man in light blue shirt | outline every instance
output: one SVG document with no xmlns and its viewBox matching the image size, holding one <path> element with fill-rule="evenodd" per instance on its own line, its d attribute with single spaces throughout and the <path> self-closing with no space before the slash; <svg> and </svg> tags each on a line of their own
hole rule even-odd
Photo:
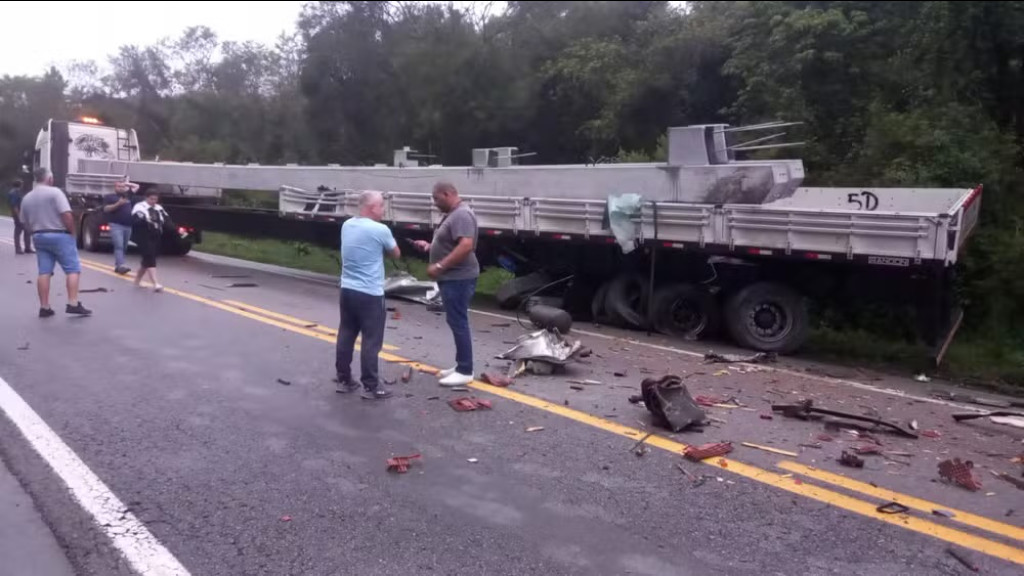
<svg viewBox="0 0 1024 576">
<path fill-rule="evenodd" d="M 383 218 L 384 200 L 380 192 L 366 191 L 361 194 L 359 202 L 359 216 L 346 220 L 341 229 L 341 258 L 342 264 L 340 306 L 341 319 L 336 348 L 337 392 L 350 393 L 358 389 L 358 383 L 353 382 L 351 368 L 355 341 L 361 333 L 362 338 L 360 362 L 363 391 L 362 397 L 368 399 L 385 399 L 392 393 L 381 388 L 378 373 L 379 353 L 383 345 L 386 316 L 384 297 L 384 254 L 396 259 L 402 255 L 389 228 L 379 221 Z"/>
</svg>

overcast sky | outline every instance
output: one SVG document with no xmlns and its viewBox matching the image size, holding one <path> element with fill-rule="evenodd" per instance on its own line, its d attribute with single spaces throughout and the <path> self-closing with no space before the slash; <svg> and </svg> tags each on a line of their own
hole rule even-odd
<svg viewBox="0 0 1024 576">
<path fill-rule="evenodd" d="M 0 75 L 41 74 L 52 64 L 59 65 L 71 60 L 95 60 L 101 64 L 123 44 L 148 45 L 165 36 L 177 37 L 188 26 L 205 25 L 215 31 L 221 40 L 253 40 L 273 44 L 280 33 L 294 31 L 303 1 L 226 2 L 220 1 L 193 2 L 189 1 L 176 2 L 154 1 L 11 2 L 0 3 L 0 14 L 4 23 L 4 37 L 0 54 Z"/>
</svg>

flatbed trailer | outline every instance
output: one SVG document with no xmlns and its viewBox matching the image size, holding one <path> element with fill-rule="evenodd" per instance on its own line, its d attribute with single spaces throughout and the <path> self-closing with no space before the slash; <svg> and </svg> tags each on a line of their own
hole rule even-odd
<svg viewBox="0 0 1024 576">
<path fill-rule="evenodd" d="M 385 220 L 401 238 L 428 238 L 443 216 L 432 203 L 431 188 L 436 181 L 452 182 L 477 215 L 480 228 L 478 255 L 484 265 L 501 265 L 518 276 L 499 291 L 499 302 L 514 307 L 536 290 L 559 279 L 564 304 L 575 316 L 692 339 L 725 330 L 740 346 L 789 354 L 803 345 L 809 330 L 809 303 L 831 301 L 913 303 L 917 309 L 917 333 L 933 346 L 938 362 L 963 317 L 954 295 L 955 270 L 966 242 L 977 225 L 982 188 L 958 189 L 908 188 L 802 188 L 803 166 L 799 160 L 736 161 L 735 152 L 746 148 L 730 141 L 748 129 L 712 125 L 670 128 L 666 163 L 541 166 L 517 166 L 515 147 L 474 150 L 472 167 L 419 166 L 404 149 L 396 151 L 392 167 L 272 166 L 81 160 L 79 172 L 126 175 L 137 181 L 201 187 L 278 190 L 281 218 L 318 223 L 339 223 L 356 213 L 359 194 L 366 190 L 379 190 L 385 197 Z"/>
</svg>

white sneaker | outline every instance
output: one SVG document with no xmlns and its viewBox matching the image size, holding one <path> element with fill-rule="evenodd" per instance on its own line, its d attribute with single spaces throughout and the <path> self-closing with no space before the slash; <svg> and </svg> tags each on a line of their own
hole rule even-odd
<svg viewBox="0 0 1024 576">
<path fill-rule="evenodd" d="M 458 367 L 452 367 L 452 368 L 441 370 L 437 373 L 436 377 L 439 379 L 445 378 L 455 373 Z"/>
<path fill-rule="evenodd" d="M 453 372 L 439 381 L 439 384 L 444 387 L 450 387 L 465 386 L 469 384 L 474 380 L 472 375 L 465 375 L 457 372 Z"/>
<path fill-rule="evenodd" d="M 158 284 L 153 287 L 154 291 L 158 293 L 163 291 L 164 287 L 161 285 Z"/>
</svg>

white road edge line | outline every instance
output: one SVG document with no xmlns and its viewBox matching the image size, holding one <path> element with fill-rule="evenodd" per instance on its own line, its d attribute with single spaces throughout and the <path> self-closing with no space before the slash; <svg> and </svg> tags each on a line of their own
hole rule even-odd
<svg viewBox="0 0 1024 576">
<path fill-rule="evenodd" d="M 17 427 L 35 451 L 40 455 L 67 486 L 74 499 L 92 516 L 96 523 L 135 571 L 144 576 L 191 576 L 184 567 L 148 530 L 111 491 L 16 392 L 7 382 L 0 378 L 0 408 Z"/>
<path fill-rule="evenodd" d="M 735 365 L 792 376 L 800 377 L 808 380 L 817 381 L 838 385 L 849 386 L 857 389 L 874 392 L 906 399 L 954 408 L 965 411 L 982 412 L 987 410 L 978 407 L 909 393 L 893 388 L 881 387 L 852 380 L 820 376 L 783 368 L 761 365 L 755 365 L 744 363 L 736 363 Z M 572 328 L 576 333 L 612 341 L 620 341 L 661 351 L 685 355 L 693 357 L 703 358 L 703 354 L 681 349 L 644 342 L 633 339 Z M 470 312 L 481 315 L 506 320 L 516 321 L 516 317 L 470 308 Z M 314 280 L 311 278 L 302 278 L 266 269 L 258 268 L 261 272 L 297 279 Z M 239 266 L 243 266 L 247 261 L 231 258 L 237 261 Z M 2 242 L 13 245 L 13 241 L 0 240 Z"/>
</svg>

